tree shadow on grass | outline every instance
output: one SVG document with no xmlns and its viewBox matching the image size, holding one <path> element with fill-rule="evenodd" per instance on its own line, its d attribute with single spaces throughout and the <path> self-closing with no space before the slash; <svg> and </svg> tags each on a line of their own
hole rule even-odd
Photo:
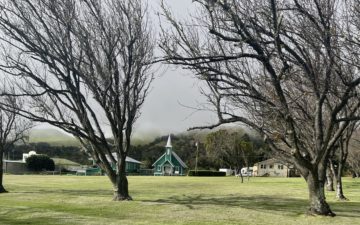
<svg viewBox="0 0 360 225">
<path fill-rule="evenodd" d="M 238 207 L 258 211 L 266 211 L 283 215 L 285 214 L 292 215 L 303 215 L 307 211 L 309 203 L 307 199 L 303 199 L 277 196 L 259 195 L 248 196 L 244 195 L 243 196 L 237 195 L 216 196 L 202 195 L 176 195 L 166 198 L 157 199 L 153 200 L 143 200 L 142 202 L 150 204 L 167 204 L 182 205 L 192 210 L 195 210 L 200 207 L 211 205 L 233 208 Z M 73 190 L 69 189 L 56 189 L 54 190 L 50 189 L 41 189 L 34 191 L 14 191 L 9 193 L 18 194 L 22 194 L 26 193 L 33 194 L 53 194 L 66 195 L 70 197 L 107 197 L 111 200 L 112 191 L 107 189 L 82 190 L 76 189 Z M 330 206 L 335 213 L 339 216 L 360 218 L 360 202 L 354 202 L 349 201 L 345 202 L 329 202 Z M 136 201 L 136 195 L 134 192 L 135 199 Z"/>
<path fill-rule="evenodd" d="M 95 196 L 99 197 L 108 196 L 112 197 L 113 192 L 111 190 L 107 189 L 108 190 L 103 189 L 85 190 L 81 190 L 77 189 L 73 190 L 69 189 L 59 189 L 53 190 L 50 188 L 48 189 L 40 189 L 32 191 L 13 191 L 10 193 L 17 194 L 57 194 L 61 195 L 78 196 L 78 197 L 83 196 Z"/>
<path fill-rule="evenodd" d="M 351 217 L 360 218 L 360 203 L 358 202 L 351 202 L 351 200 L 349 201 L 342 201 L 332 202 L 331 201 L 330 206 L 335 213 L 339 216 L 347 217 Z"/>
<path fill-rule="evenodd" d="M 184 205 L 190 209 L 195 209 L 200 206 L 209 205 L 213 205 L 225 207 L 240 207 L 254 210 L 275 211 L 299 213 L 299 209 L 307 207 L 307 201 L 301 199 L 285 198 L 262 196 L 226 196 L 212 197 L 201 195 L 195 195 L 193 196 L 186 195 L 182 196 L 174 196 L 164 199 L 159 199 L 152 202 L 161 203 Z"/>
<path fill-rule="evenodd" d="M 158 199 L 154 201 L 143 201 L 145 202 L 163 204 L 173 204 L 186 206 L 188 208 L 193 210 L 206 205 L 213 205 L 232 208 L 237 207 L 258 211 L 268 211 L 282 215 L 286 214 L 291 215 L 303 215 L 307 211 L 309 203 L 307 199 L 302 199 L 286 197 L 257 195 L 255 196 L 224 196 L 214 197 L 202 195 L 196 195 L 192 196 L 186 195 L 181 196 L 172 196 L 168 198 Z M 360 218 L 360 203 L 356 202 L 331 202 L 330 205 L 338 216 L 351 217 L 355 217 Z"/>
</svg>

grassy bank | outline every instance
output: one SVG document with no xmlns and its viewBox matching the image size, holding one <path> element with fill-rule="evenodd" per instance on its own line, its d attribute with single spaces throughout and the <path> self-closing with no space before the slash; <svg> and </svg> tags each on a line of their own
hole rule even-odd
<svg viewBox="0 0 360 225">
<path fill-rule="evenodd" d="M 254 178 L 241 184 L 237 178 L 231 177 L 218 178 L 176 177 L 129 177 L 130 191 L 135 201 L 129 202 L 111 202 L 111 186 L 106 177 L 47 176 L 15 176 L 5 175 L 5 184 L 10 193 L 0 195 L 0 224 L 122 224 L 243 224 L 360 224 L 360 180 L 346 178 L 344 182 L 346 196 L 351 200 L 347 202 L 337 202 L 334 198 L 334 193 L 329 193 L 327 198 L 333 210 L 338 216 L 334 218 L 313 217 L 305 215 L 308 203 L 307 198 L 306 183 L 300 178 Z"/>
</svg>

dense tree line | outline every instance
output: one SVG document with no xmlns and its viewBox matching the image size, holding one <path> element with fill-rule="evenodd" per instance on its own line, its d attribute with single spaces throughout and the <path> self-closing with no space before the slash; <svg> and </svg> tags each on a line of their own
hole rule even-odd
<svg viewBox="0 0 360 225">
<path fill-rule="evenodd" d="M 81 151 L 80 147 L 76 146 L 53 146 L 47 143 L 38 143 L 31 143 L 24 145 L 17 145 L 13 146 L 6 157 L 13 160 L 22 160 L 22 154 L 31 151 L 36 151 L 37 154 L 43 154 L 48 156 L 51 158 L 64 158 L 78 163 L 83 165 L 87 165 L 93 163 L 89 160 L 89 156 L 85 152 Z"/>
<path fill-rule="evenodd" d="M 214 132 L 210 133 L 193 133 L 173 135 L 172 140 L 173 149 L 186 164 L 187 164 L 188 168 L 195 168 L 196 154 L 196 148 L 195 143 L 199 142 L 198 163 L 198 169 L 214 169 L 234 167 L 236 166 L 225 163 L 220 154 L 214 158 L 214 154 L 206 149 L 206 138 Z M 153 164 L 164 152 L 166 143 L 168 136 L 162 136 L 156 138 L 150 143 L 144 145 L 132 146 L 132 150 L 130 156 L 138 160 L 142 161 L 145 168 L 151 169 Z M 249 135 L 244 131 L 240 129 L 233 131 L 228 131 L 231 133 L 235 133 L 240 136 L 247 134 L 249 138 L 248 142 L 252 144 L 254 150 L 248 157 L 248 163 L 251 167 L 256 162 L 260 161 L 266 158 L 267 156 L 266 146 L 262 140 L 255 135 Z"/>
</svg>

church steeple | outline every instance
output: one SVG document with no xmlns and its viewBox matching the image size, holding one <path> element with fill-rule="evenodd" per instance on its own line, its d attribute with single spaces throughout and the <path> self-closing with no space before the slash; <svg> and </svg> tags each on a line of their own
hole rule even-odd
<svg viewBox="0 0 360 225">
<path fill-rule="evenodd" d="M 171 161 L 172 151 L 171 136 L 172 135 L 169 135 L 167 143 L 165 147 L 166 149 L 166 156 L 165 158 L 170 161 Z"/>
<path fill-rule="evenodd" d="M 169 135 L 166 146 L 164 147 L 168 148 L 172 148 L 171 139 L 171 135 Z"/>
</svg>

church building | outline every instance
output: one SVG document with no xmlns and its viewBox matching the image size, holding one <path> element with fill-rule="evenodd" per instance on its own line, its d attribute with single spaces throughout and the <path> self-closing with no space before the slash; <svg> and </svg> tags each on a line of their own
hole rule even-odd
<svg viewBox="0 0 360 225">
<path fill-rule="evenodd" d="M 185 175 L 186 170 L 187 166 L 186 165 L 174 151 L 173 152 L 171 141 L 171 136 L 169 135 L 167 143 L 165 147 L 165 153 L 159 158 L 156 161 L 152 166 L 154 167 L 154 176 L 168 176 L 181 175 Z"/>
</svg>

